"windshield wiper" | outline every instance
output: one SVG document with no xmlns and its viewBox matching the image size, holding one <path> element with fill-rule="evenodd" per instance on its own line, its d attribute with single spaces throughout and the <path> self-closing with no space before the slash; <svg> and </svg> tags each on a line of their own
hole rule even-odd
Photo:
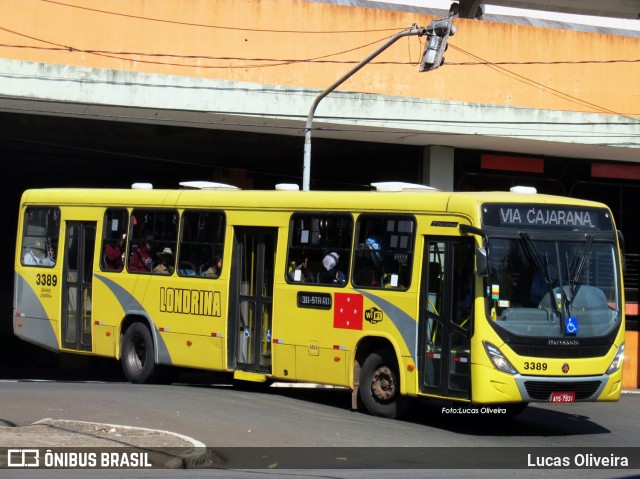
<svg viewBox="0 0 640 479">
<path fill-rule="evenodd" d="M 519 232 L 520 236 L 525 247 L 525 251 L 530 261 L 537 269 L 543 273 L 545 282 L 547 283 L 552 307 L 553 311 L 558 314 L 559 318 L 561 318 L 562 314 L 557 305 L 553 291 L 553 280 L 550 276 L 550 270 L 548 256 L 546 252 L 544 254 L 544 263 L 541 259 L 536 247 L 527 232 Z"/>
<path fill-rule="evenodd" d="M 590 251 L 593 239 L 593 235 L 589 234 L 584 235 L 586 239 L 585 243 L 581 243 L 580 248 L 576 254 L 571 269 L 568 268 L 568 277 L 570 284 L 570 295 L 572 301 L 577 292 L 580 282 L 580 278 L 588 258 L 589 251 Z"/>
</svg>

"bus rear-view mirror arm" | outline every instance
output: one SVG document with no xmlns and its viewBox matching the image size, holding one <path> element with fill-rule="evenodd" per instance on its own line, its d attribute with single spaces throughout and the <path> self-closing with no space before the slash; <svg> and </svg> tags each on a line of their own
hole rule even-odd
<svg viewBox="0 0 640 479">
<path fill-rule="evenodd" d="M 486 277 L 490 276 L 491 268 L 491 264 L 489 256 L 488 239 L 485 233 L 480 228 L 465 224 L 461 224 L 459 227 L 461 233 L 467 235 L 476 235 L 482 237 L 482 247 L 477 248 L 475 257 L 476 259 L 476 274 L 480 277 Z"/>
<path fill-rule="evenodd" d="M 621 230 L 617 230 L 618 241 L 620 249 L 621 255 L 621 260 L 623 272 L 623 276 L 624 275 L 626 274 L 626 257 L 625 242 L 623 234 Z"/>
</svg>

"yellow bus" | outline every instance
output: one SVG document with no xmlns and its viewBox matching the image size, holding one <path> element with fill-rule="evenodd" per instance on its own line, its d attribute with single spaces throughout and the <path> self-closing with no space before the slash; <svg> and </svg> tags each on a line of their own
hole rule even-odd
<svg viewBox="0 0 640 479">
<path fill-rule="evenodd" d="M 271 191 L 246 191 L 215 183 L 189 182 L 179 188 L 158 190 L 145 183 L 130 189 L 41 189 L 25 191 L 21 199 L 15 263 L 14 333 L 22 339 L 53 351 L 118 358 L 128 381 L 139 383 L 167 381 L 173 367 L 193 368 L 224 373 L 238 381 L 271 382 L 307 382 L 351 388 L 353 405 L 383 417 L 396 417 L 406 411 L 411 398 L 438 398 L 465 406 L 500 405 L 500 411 L 516 414 L 530 402 L 616 401 L 621 395 L 624 324 L 621 241 L 610 210 L 601 203 L 537 194 L 533 188 L 520 187 L 508 192 L 444 192 L 406 183 L 377 183 L 372 191 L 354 192 L 301 191 L 284 184 Z"/>
</svg>

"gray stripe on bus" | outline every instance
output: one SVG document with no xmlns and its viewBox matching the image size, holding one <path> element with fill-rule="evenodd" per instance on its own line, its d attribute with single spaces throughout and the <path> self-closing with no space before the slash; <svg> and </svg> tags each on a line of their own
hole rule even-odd
<svg viewBox="0 0 640 479">
<path fill-rule="evenodd" d="M 14 331 L 16 336 L 26 341 L 31 342 L 53 351 L 58 352 L 60 348 L 58 342 L 53 326 L 47 315 L 42 303 L 34 290 L 31 286 L 21 275 L 16 272 L 14 280 L 16 287 L 16 305 L 19 309 L 14 313 L 21 313 L 20 317 L 14 316 Z M 17 328 L 17 322 L 23 322 L 22 328 Z"/>
<path fill-rule="evenodd" d="M 399 331 L 409 351 L 414 362 L 416 362 L 416 320 L 392 303 L 373 294 L 362 290 L 356 290 L 371 301 L 377 306 L 384 311 L 385 315 L 389 318 Z"/>
<path fill-rule="evenodd" d="M 140 314 L 146 317 L 151 322 L 151 329 L 156 346 L 156 362 L 162 364 L 171 365 L 172 363 L 168 349 L 149 314 L 137 299 L 123 287 L 112 280 L 96 273 L 94 276 L 105 284 L 115 297 L 126 314 Z"/>
</svg>

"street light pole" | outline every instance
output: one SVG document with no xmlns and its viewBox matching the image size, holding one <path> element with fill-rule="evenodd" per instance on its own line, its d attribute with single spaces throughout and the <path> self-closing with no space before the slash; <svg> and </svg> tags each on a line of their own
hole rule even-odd
<svg viewBox="0 0 640 479">
<path fill-rule="evenodd" d="M 421 36 L 427 33 L 427 27 L 419 27 L 415 24 L 410 28 L 398 33 L 392 37 L 384 44 L 363 60 L 359 64 L 329 87 L 319 94 L 312 104 L 307 118 L 305 130 L 304 156 L 303 175 L 303 191 L 309 191 L 310 181 L 311 157 L 311 140 L 312 124 L 315 111 L 320 101 L 367 64 L 399 39 L 404 37 L 417 35 Z"/>
</svg>

